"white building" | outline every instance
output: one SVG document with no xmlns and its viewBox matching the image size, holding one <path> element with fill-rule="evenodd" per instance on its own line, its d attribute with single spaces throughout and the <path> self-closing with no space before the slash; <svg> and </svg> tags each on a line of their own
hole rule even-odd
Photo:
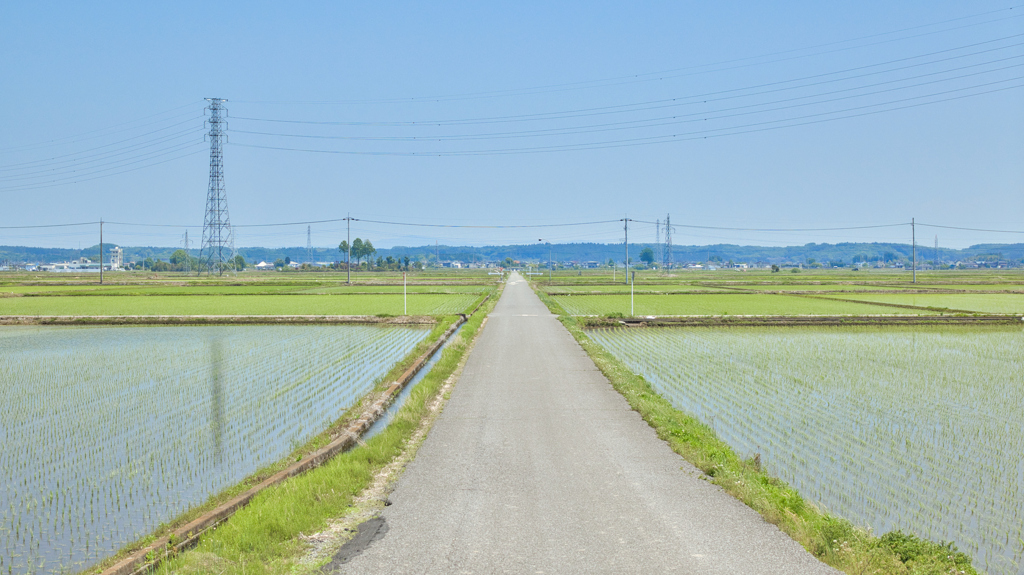
<svg viewBox="0 0 1024 575">
<path fill-rule="evenodd" d="M 113 271 L 122 269 L 123 265 L 123 251 L 120 247 L 116 246 L 110 250 L 110 262 L 109 269 Z"/>
</svg>

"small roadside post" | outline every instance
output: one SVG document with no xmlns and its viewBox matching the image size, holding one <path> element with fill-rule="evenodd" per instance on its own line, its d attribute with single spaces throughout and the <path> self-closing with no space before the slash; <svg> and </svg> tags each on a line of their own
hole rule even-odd
<svg viewBox="0 0 1024 575">
<path fill-rule="evenodd" d="M 913 259 L 913 278 L 912 283 L 916 284 L 916 265 L 917 261 L 916 256 L 916 239 L 915 218 L 912 218 L 911 224 L 912 232 Z"/>
<path fill-rule="evenodd" d="M 633 317 L 635 316 L 634 303 L 634 292 L 635 276 L 636 272 L 632 270 L 631 275 L 631 279 L 630 283 L 631 289 L 631 312 L 630 316 Z"/>
</svg>

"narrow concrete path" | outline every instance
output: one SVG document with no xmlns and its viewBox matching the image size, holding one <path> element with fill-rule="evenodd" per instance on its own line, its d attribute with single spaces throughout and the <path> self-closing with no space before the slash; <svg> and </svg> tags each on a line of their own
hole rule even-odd
<svg viewBox="0 0 1024 575">
<path fill-rule="evenodd" d="M 474 349 L 446 407 L 392 495 L 378 532 L 366 549 L 335 569 L 340 573 L 582 573 L 833 574 L 837 572 L 816 560 L 785 534 L 720 489 L 699 478 L 701 473 L 673 452 L 609 384 L 582 349 L 519 276 L 513 275 Z"/>
</svg>

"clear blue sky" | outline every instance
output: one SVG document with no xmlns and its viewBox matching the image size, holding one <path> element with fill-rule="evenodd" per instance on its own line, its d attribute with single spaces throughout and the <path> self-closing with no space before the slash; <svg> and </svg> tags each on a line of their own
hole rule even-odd
<svg viewBox="0 0 1024 575">
<path fill-rule="evenodd" d="M 264 2 L 2 3 L 0 18 L 0 227 L 99 220 L 187 225 L 198 243 L 207 189 L 208 153 L 202 138 L 204 97 L 226 97 L 231 118 L 226 154 L 226 184 L 232 222 L 237 225 L 352 217 L 438 224 L 532 224 L 633 218 L 652 221 L 670 212 L 674 223 L 739 228 L 815 228 L 918 222 L 987 229 L 1024 231 L 1024 3 L 938 1 L 569 3 L 527 2 L 418 3 Z M 375 245 L 527 243 L 538 241 L 622 241 L 617 224 L 535 230 L 395 227 L 357 222 L 352 234 L 373 238 Z M 732 243 L 774 245 L 848 241 L 908 241 L 909 228 L 786 233 L 676 228 L 675 244 Z M 76 247 L 97 242 L 93 227 L 0 231 L 0 244 Z M 973 243 L 1022 241 L 1024 235 L 919 228 L 919 242 L 959 248 Z M 145 228 L 110 225 L 106 241 L 130 245 L 174 245 L 185 228 Z M 304 246 L 304 226 L 236 229 L 238 245 Z M 314 245 L 337 245 L 345 231 L 341 224 L 312 225 Z M 636 223 L 629 239 L 653 242 L 654 226 Z M 321 149 L 316 153 L 248 147 Z"/>
</svg>

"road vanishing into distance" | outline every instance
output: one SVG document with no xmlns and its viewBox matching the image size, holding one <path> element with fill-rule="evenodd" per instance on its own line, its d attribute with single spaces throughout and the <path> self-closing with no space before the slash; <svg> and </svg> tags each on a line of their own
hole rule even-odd
<svg viewBox="0 0 1024 575">
<path fill-rule="evenodd" d="M 479 338 L 442 414 L 400 479 L 381 518 L 361 527 L 359 535 L 328 565 L 326 572 L 369 574 L 412 573 L 573 573 L 838 574 L 739 501 L 700 477 L 702 473 L 671 450 L 611 386 L 567 330 L 549 312 L 521 276 L 513 274 Z"/>
</svg>

